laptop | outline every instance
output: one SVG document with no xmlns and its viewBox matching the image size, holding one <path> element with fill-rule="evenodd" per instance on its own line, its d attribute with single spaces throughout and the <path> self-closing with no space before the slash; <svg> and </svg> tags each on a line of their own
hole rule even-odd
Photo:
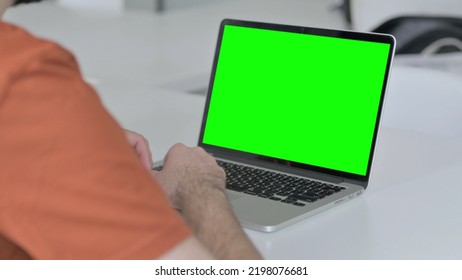
<svg viewBox="0 0 462 280">
<path fill-rule="evenodd" d="M 358 196 L 367 188 L 379 126 L 387 81 L 394 53 L 395 41 L 391 35 L 354 32 L 226 19 L 221 23 L 198 144 L 215 157 L 227 173 L 227 193 L 232 209 L 243 227 L 265 232 L 275 231 Z"/>
</svg>

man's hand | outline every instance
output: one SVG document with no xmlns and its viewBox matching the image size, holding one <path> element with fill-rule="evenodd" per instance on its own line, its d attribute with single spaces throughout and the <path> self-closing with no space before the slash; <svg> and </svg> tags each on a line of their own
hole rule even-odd
<svg viewBox="0 0 462 280">
<path fill-rule="evenodd" d="M 262 257 L 242 230 L 229 206 L 225 191 L 225 172 L 216 162 L 214 158 L 206 153 L 201 147 L 189 148 L 182 144 L 176 144 L 169 151 L 164 159 L 164 167 L 162 171 L 152 172 L 165 190 L 173 205 L 182 210 L 183 217 L 189 225 L 197 238 L 217 259 L 258 259 Z M 172 251 L 164 257 L 168 258 L 183 258 L 188 254 L 187 246 L 180 246 L 179 251 Z M 192 252 L 199 252 L 195 248 Z"/>
<path fill-rule="evenodd" d="M 164 159 L 164 166 L 162 171 L 153 173 L 156 178 L 164 188 L 173 206 L 177 208 L 182 208 L 186 200 L 192 199 L 196 197 L 199 198 L 198 194 L 211 191 L 216 191 L 224 193 L 225 183 L 225 173 L 223 169 L 218 166 L 214 158 L 207 154 L 201 147 L 190 148 L 182 144 L 175 144 L 168 152 Z"/>
<path fill-rule="evenodd" d="M 151 171 L 152 167 L 152 155 L 150 150 L 148 141 L 140 134 L 128 130 L 124 130 L 127 139 L 129 143 L 135 151 L 138 156 L 144 167 L 150 171 Z"/>
</svg>

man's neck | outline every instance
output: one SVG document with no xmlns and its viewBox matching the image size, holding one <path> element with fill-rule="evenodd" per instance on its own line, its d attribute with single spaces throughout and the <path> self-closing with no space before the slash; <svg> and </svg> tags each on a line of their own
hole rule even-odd
<svg viewBox="0 0 462 280">
<path fill-rule="evenodd" d="M 8 7 L 9 7 L 13 4 L 14 0 L 0 0 L 0 20 Z"/>
</svg>

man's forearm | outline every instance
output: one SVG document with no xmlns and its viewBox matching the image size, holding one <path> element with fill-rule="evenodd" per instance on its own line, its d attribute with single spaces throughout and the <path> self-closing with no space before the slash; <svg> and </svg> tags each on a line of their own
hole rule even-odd
<svg viewBox="0 0 462 280">
<path fill-rule="evenodd" d="M 233 213 L 231 211 L 224 191 L 212 188 L 196 188 L 196 190 L 202 189 L 203 193 L 196 193 L 191 197 L 185 198 L 183 204 L 183 213 L 186 220 L 199 240 L 219 259 L 261 259 L 261 256 L 241 228 Z"/>
<path fill-rule="evenodd" d="M 225 193 L 226 174 L 224 170 L 218 166 L 216 160 L 200 147 L 189 148 L 182 144 L 175 144 L 169 151 L 164 159 L 164 170 L 153 174 L 163 186 L 172 204 L 182 210 L 184 218 L 191 228 L 199 241 L 218 259 L 260 259 L 261 256 L 245 234 L 230 209 Z"/>
</svg>

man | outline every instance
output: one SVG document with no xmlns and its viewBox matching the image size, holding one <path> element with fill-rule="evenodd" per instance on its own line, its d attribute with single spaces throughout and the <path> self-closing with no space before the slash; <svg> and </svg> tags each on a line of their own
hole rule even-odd
<svg viewBox="0 0 462 280">
<path fill-rule="evenodd" d="M 36 38 L 19 28 L 0 21 L 0 259 L 147 259 L 156 258 L 171 259 L 210 258 L 237 259 L 261 258 L 259 254 L 243 232 L 228 206 L 224 189 L 225 173 L 202 148 L 189 148 L 181 144 L 175 145 L 166 153 L 164 171 L 153 173 L 155 178 L 145 169 L 150 167 L 149 151 L 139 135 L 123 131 L 103 108 L 93 89 L 83 82 L 73 55 L 54 43 Z M 0 0 L 0 16 L 10 5 L 40 1 Z M 181 217 L 171 204 L 183 210 Z M 141 162 L 133 150 L 140 154 Z"/>
</svg>

